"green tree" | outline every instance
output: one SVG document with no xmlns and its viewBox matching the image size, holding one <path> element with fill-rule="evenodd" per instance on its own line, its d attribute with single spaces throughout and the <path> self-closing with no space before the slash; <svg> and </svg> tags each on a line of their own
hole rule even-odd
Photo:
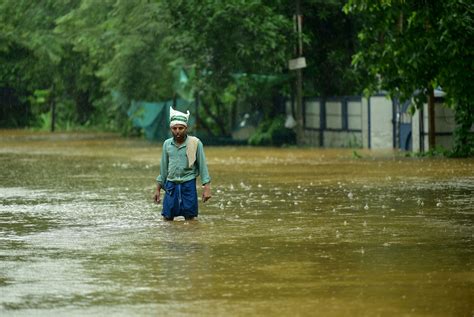
<svg viewBox="0 0 474 317">
<path fill-rule="evenodd" d="M 0 38 L 2 59 L 6 62 L 2 68 L 2 86 L 11 88 L 15 91 L 25 93 L 24 100 L 37 89 L 52 89 L 55 79 L 62 49 L 62 45 L 50 32 L 54 24 L 54 16 L 62 9 L 51 1 L 45 1 L 40 5 L 32 4 L 28 1 L 11 1 L 5 0 L 0 3 L 0 26 L 3 32 Z M 50 98 L 51 105 L 54 106 L 54 99 Z"/>
<path fill-rule="evenodd" d="M 346 1 L 342 0 L 308 0 L 302 2 L 302 12 L 304 19 L 303 31 L 305 39 L 304 52 L 308 66 L 304 70 L 304 93 L 308 96 L 338 96 L 358 94 L 361 90 L 361 86 L 351 65 L 352 55 L 356 53 L 358 22 L 355 16 L 346 15 L 342 10 Z"/>
<path fill-rule="evenodd" d="M 405 100 L 410 100 L 415 92 L 419 92 L 414 99 L 418 107 L 427 100 L 427 96 L 432 95 L 433 89 L 439 86 L 447 93 L 447 103 L 454 109 L 456 119 L 455 142 L 452 156 L 466 156 L 474 154 L 474 138 L 469 132 L 474 121 L 473 99 L 471 95 L 474 90 L 473 71 L 474 49 L 472 39 L 474 35 L 474 7 L 470 1 L 461 0 L 427 1 L 386 0 L 382 1 L 368 0 L 349 0 L 345 7 L 345 12 L 355 14 L 359 17 L 362 24 L 359 34 L 359 48 L 353 59 L 353 65 L 365 76 L 367 91 L 386 90 L 393 96 Z"/>
<path fill-rule="evenodd" d="M 161 22 L 163 20 L 159 1 L 124 1 L 108 0 L 106 1 L 81 1 L 81 4 L 59 19 L 55 32 L 71 42 L 75 50 L 86 55 L 94 67 L 91 71 L 100 78 L 103 88 L 107 93 L 106 98 L 101 103 L 103 107 L 109 107 L 108 111 L 115 114 L 115 121 L 117 126 L 127 126 L 128 118 L 126 113 L 129 106 L 128 102 L 111 104 L 110 96 L 112 92 L 118 92 L 127 100 L 158 100 L 169 99 L 173 93 L 173 69 L 170 65 L 171 59 L 163 48 L 162 42 L 168 27 Z"/>
<path fill-rule="evenodd" d="M 87 56 L 74 50 L 67 37 L 62 37 L 54 32 L 57 25 L 57 20 L 78 5 L 81 1 L 41 1 L 37 2 L 4 0 L 0 5 L 0 24 L 3 30 L 0 40 L 0 57 L 4 62 L 0 71 L 0 85 L 11 89 L 33 119 L 48 119 L 44 122 L 55 123 L 43 113 L 51 110 L 52 119 L 57 112 L 58 124 L 63 128 L 75 123 L 84 124 L 90 121 L 94 111 L 93 102 L 101 93 L 97 78 L 90 69 Z M 44 97 L 36 99 L 40 95 Z"/>
<path fill-rule="evenodd" d="M 161 22 L 163 20 L 159 1 L 127 1 L 107 0 L 105 1 L 81 1 L 82 4 L 58 20 L 58 26 L 55 31 L 69 38 L 77 51 L 86 52 L 94 63 L 98 65 L 97 75 L 103 80 L 105 87 L 109 90 L 118 90 L 128 98 L 133 99 L 157 99 L 171 96 L 170 72 L 167 65 L 171 60 L 161 48 L 163 39 L 167 31 L 167 27 Z"/>
<path fill-rule="evenodd" d="M 166 14 L 166 23 L 169 27 L 169 35 L 166 40 L 166 49 L 173 53 L 182 67 L 195 74 L 192 79 L 194 90 L 200 94 L 201 104 L 200 116 L 206 119 L 200 122 L 211 134 L 229 135 L 232 127 L 232 115 L 235 111 L 236 103 L 251 97 L 275 78 L 267 75 L 279 75 L 286 72 L 287 61 L 289 57 L 292 28 L 291 19 L 280 11 L 282 6 L 279 1 L 261 1 L 257 0 L 233 1 L 162 0 L 162 5 Z"/>
</svg>

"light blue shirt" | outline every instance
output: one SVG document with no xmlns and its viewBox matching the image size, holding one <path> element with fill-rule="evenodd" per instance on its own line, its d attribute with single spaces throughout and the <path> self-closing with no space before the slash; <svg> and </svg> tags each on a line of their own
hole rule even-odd
<svg viewBox="0 0 474 317">
<path fill-rule="evenodd" d="M 169 138 L 163 143 L 163 147 L 160 168 L 160 175 L 156 178 L 156 182 L 164 186 L 167 180 L 177 183 L 182 183 L 196 178 L 200 176 L 202 185 L 209 183 L 211 179 L 209 175 L 208 169 L 202 142 L 199 139 L 198 143 L 195 163 L 189 168 L 188 159 L 186 153 L 187 145 L 189 138 L 186 138 L 185 142 L 178 146 L 175 142 L 173 138 Z"/>
</svg>

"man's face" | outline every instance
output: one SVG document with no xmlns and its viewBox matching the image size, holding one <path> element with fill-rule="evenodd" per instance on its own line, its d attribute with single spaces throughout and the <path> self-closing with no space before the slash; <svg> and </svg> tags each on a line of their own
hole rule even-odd
<svg viewBox="0 0 474 317">
<path fill-rule="evenodd" d="M 179 124 L 172 126 L 171 129 L 174 139 L 178 142 L 183 142 L 187 134 L 187 127 L 183 125 Z"/>
</svg>

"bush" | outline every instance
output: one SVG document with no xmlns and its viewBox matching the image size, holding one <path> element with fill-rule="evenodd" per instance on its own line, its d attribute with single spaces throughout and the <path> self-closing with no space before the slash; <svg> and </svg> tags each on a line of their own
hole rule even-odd
<svg viewBox="0 0 474 317">
<path fill-rule="evenodd" d="M 292 144 L 296 143 L 296 136 L 295 132 L 291 129 L 286 128 L 284 125 L 285 120 L 284 116 L 277 116 L 277 117 L 265 120 L 261 123 L 253 135 L 249 139 L 249 144 L 259 146 L 280 146 L 286 144 Z"/>
</svg>

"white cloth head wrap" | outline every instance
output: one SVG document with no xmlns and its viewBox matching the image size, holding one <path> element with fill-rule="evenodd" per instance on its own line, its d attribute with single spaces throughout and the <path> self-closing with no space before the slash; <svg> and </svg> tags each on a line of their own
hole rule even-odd
<svg viewBox="0 0 474 317">
<path fill-rule="evenodd" d="M 187 127 L 187 124 L 189 119 L 190 113 L 188 109 L 186 114 L 179 111 L 175 110 L 171 107 L 170 108 L 170 127 L 172 127 L 175 125 L 179 124 L 183 125 Z"/>
</svg>

